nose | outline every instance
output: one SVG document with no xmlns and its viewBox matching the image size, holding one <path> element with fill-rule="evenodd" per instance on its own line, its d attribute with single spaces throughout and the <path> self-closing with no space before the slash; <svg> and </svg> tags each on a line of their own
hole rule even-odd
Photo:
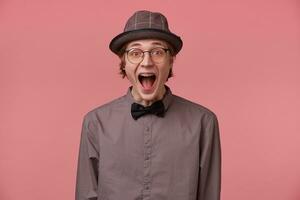
<svg viewBox="0 0 300 200">
<path fill-rule="evenodd" d="M 153 62 L 149 52 L 144 52 L 144 56 L 142 62 L 140 64 L 143 66 L 147 67 L 148 66 L 152 66 L 153 64 Z"/>
</svg>

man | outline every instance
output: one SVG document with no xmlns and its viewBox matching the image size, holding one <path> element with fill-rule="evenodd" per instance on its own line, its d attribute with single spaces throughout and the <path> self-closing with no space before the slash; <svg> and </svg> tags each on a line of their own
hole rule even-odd
<svg viewBox="0 0 300 200">
<path fill-rule="evenodd" d="M 167 19 L 162 14 L 148 11 L 137 11 L 128 20 L 123 33 L 116 36 L 110 43 L 110 49 L 121 58 L 120 70 L 122 75 L 127 77 L 132 85 L 128 90 L 127 94 L 111 102 L 101 106 L 91 111 L 84 117 L 79 154 L 76 190 L 76 200 L 167 200 L 220 200 L 221 156 L 218 123 L 214 113 L 202 106 L 172 94 L 171 90 L 165 84 L 172 75 L 173 60 L 182 47 L 182 39 L 169 31 Z"/>
</svg>

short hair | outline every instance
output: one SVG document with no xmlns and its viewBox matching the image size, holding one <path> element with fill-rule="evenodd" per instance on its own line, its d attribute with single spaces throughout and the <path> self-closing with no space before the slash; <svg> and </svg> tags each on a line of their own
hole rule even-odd
<svg viewBox="0 0 300 200">
<path fill-rule="evenodd" d="M 125 58 L 125 52 L 127 45 L 126 43 L 120 50 L 118 54 L 119 59 L 120 57 L 119 70 L 119 74 L 120 74 L 122 78 L 124 78 L 126 77 L 125 66 L 126 65 Z M 174 60 L 174 59 L 176 56 L 174 48 L 168 43 L 166 42 L 168 48 L 171 56 L 170 59 L 170 63 L 173 64 Z M 169 72 L 168 78 L 167 80 L 172 77 L 174 76 L 172 68 L 171 68 Z"/>
</svg>

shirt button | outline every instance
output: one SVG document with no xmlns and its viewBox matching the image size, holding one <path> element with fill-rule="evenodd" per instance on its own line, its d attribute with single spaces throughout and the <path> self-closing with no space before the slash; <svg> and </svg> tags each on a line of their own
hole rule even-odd
<svg viewBox="0 0 300 200">
<path fill-rule="evenodd" d="M 148 132 L 150 130 L 149 127 L 146 127 L 146 131 Z"/>
<path fill-rule="evenodd" d="M 144 168 L 149 168 L 149 164 L 150 166 L 149 160 L 145 160 L 144 163 Z"/>
</svg>

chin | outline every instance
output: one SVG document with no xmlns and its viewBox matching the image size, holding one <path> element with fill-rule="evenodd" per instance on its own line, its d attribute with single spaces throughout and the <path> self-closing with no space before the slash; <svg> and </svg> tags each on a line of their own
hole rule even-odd
<svg viewBox="0 0 300 200">
<path fill-rule="evenodd" d="M 155 90 L 151 93 L 146 93 L 142 91 L 139 91 L 139 95 L 142 100 L 148 101 L 152 101 L 157 99 L 158 97 L 158 90 Z"/>
</svg>

